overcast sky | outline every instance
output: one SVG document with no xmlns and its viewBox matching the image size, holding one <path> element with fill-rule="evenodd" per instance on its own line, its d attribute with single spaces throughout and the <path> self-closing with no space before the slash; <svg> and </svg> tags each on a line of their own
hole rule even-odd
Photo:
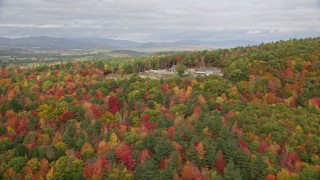
<svg viewBox="0 0 320 180">
<path fill-rule="evenodd" d="M 107 38 L 132 40 L 141 42 L 152 41 L 167 41 L 191 39 L 212 41 L 223 40 L 243 40 L 266 41 L 293 38 L 311 37 L 320 36 L 320 0 L 0 0 L 0 36 L 7 37 L 45 36 L 60 37 Z"/>
</svg>

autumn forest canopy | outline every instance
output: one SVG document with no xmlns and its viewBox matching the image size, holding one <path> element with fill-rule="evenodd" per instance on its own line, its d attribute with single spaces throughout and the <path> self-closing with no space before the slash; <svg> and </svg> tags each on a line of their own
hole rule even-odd
<svg viewBox="0 0 320 180">
<path fill-rule="evenodd" d="M 98 56 L 92 60 L 73 60 L 67 59 L 60 62 L 25 67 L 14 65 L 0 67 L 0 179 L 134 179 L 141 180 L 158 179 L 165 180 L 169 179 L 184 180 L 215 179 L 238 180 L 242 179 L 293 180 L 320 180 L 320 37 L 275 42 L 253 46 L 207 51 L 171 52 L 121 57 L 106 57 Z M 191 76 L 183 73 L 164 78 L 141 77 L 140 73 L 150 70 L 168 69 L 177 64 L 186 69 L 198 68 L 203 66 L 221 69 L 223 76 L 212 75 L 206 76 Z"/>
</svg>

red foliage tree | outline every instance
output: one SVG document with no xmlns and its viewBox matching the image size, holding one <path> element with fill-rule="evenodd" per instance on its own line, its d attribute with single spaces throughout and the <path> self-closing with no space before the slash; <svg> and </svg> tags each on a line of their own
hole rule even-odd
<svg viewBox="0 0 320 180">
<path fill-rule="evenodd" d="M 187 180 L 201 180 L 202 178 L 201 179 L 201 174 L 199 170 L 193 163 L 188 161 L 183 168 L 182 173 L 182 179 Z"/>
<path fill-rule="evenodd" d="M 268 174 L 270 175 L 267 175 L 265 179 L 268 180 L 276 180 L 276 177 L 274 175 Z"/>
<path fill-rule="evenodd" d="M 313 100 L 316 104 L 319 109 L 320 107 L 320 98 L 313 98 Z"/>
<path fill-rule="evenodd" d="M 0 76 L 2 76 L 8 74 L 9 71 L 7 69 L 3 68 L 2 68 L 0 72 Z"/>
<path fill-rule="evenodd" d="M 110 161 L 104 156 L 102 156 L 102 157 L 95 161 L 96 162 L 88 163 L 85 165 L 83 173 L 86 178 L 89 179 L 97 179 L 95 178 L 101 179 L 104 172 L 110 171 L 112 169 L 112 165 Z"/>
<path fill-rule="evenodd" d="M 42 82 L 38 80 L 37 79 L 36 83 L 40 88 L 42 86 Z"/>
<path fill-rule="evenodd" d="M 85 101 L 87 101 L 91 99 L 92 97 L 92 96 L 89 92 L 87 95 L 86 93 L 83 97 Z"/>
<path fill-rule="evenodd" d="M 167 164 L 171 162 L 171 159 L 169 158 L 164 159 L 160 160 L 158 167 L 161 169 L 164 169 L 167 165 Z"/>
<path fill-rule="evenodd" d="M 148 121 L 143 121 L 142 124 L 142 126 L 146 127 L 148 130 L 153 131 L 155 129 L 156 125 L 155 121 L 154 123 L 152 123 Z"/>
<path fill-rule="evenodd" d="M 141 125 L 147 128 L 147 129 L 152 131 L 156 127 L 156 123 L 154 122 L 150 122 L 149 120 L 151 116 L 149 114 L 145 114 L 142 118 L 142 123 Z"/>
<path fill-rule="evenodd" d="M 63 88 L 59 88 L 56 92 L 55 95 L 56 99 L 60 99 L 64 94 L 64 89 Z"/>
<path fill-rule="evenodd" d="M 287 68 L 285 71 L 286 76 L 293 77 L 294 75 L 294 73 L 292 69 L 291 68 Z"/>
<path fill-rule="evenodd" d="M 281 152 L 280 156 L 279 160 L 280 158 L 280 164 L 285 167 L 294 167 L 294 166 L 296 163 L 301 161 L 301 159 L 297 153 L 295 152 L 290 153 L 290 154 L 286 152 L 282 151 L 284 152 Z"/>
<path fill-rule="evenodd" d="M 224 171 L 224 169 L 227 163 L 226 162 L 224 159 L 223 154 L 220 150 L 217 155 L 217 158 L 214 162 L 215 168 L 218 173 L 222 174 Z"/>
<path fill-rule="evenodd" d="M 170 91 L 168 84 L 163 84 L 162 86 L 161 84 L 161 89 L 163 93 L 169 93 Z"/>
<path fill-rule="evenodd" d="M 68 111 L 65 112 L 61 115 L 58 117 L 58 121 L 65 123 L 66 122 L 69 120 L 74 118 L 75 117 L 73 113 Z"/>
<path fill-rule="evenodd" d="M 100 118 L 101 114 L 97 106 L 96 105 L 92 105 L 90 109 L 91 109 L 91 111 L 96 119 Z"/>
<path fill-rule="evenodd" d="M 167 131 L 167 135 L 169 139 L 172 139 L 175 134 L 175 128 L 173 127 L 169 127 Z"/>
<path fill-rule="evenodd" d="M 104 96 L 102 91 L 98 90 L 97 89 L 95 96 L 96 94 L 96 98 L 100 99 L 104 98 L 102 97 Z"/>
<path fill-rule="evenodd" d="M 251 153 L 250 152 L 250 150 L 249 150 L 247 145 L 245 141 L 243 140 L 242 139 L 239 143 L 240 146 L 244 153 L 245 152 L 247 154 Z"/>
<path fill-rule="evenodd" d="M 149 121 L 150 117 L 150 115 L 148 114 L 144 114 L 142 118 L 143 121 Z"/>
<path fill-rule="evenodd" d="M 134 159 L 133 160 L 132 151 L 128 144 L 123 144 L 117 147 L 115 152 L 117 159 L 124 164 L 125 164 L 128 169 L 128 170 L 132 171 L 134 168 L 136 163 Z"/>
<path fill-rule="evenodd" d="M 178 143 L 175 141 L 173 141 L 172 144 L 175 148 L 177 150 L 180 152 L 182 151 L 182 146 Z"/>
<path fill-rule="evenodd" d="M 145 149 L 145 151 L 144 149 L 141 153 L 141 164 L 144 164 L 145 161 L 148 156 L 150 156 L 149 152 L 147 152 L 149 151 Z"/>
<path fill-rule="evenodd" d="M 54 75 L 57 76 L 58 75 L 60 71 L 58 70 L 54 70 Z"/>
<path fill-rule="evenodd" d="M 270 91 L 272 91 L 272 92 L 276 90 L 276 86 L 275 82 L 270 80 L 267 85 Z"/>
<path fill-rule="evenodd" d="M 31 80 L 35 78 L 34 74 L 29 74 L 26 79 L 29 80 Z"/>
<path fill-rule="evenodd" d="M 220 104 L 218 107 L 217 105 L 217 110 L 220 111 L 222 110 L 222 108 Z"/>
<path fill-rule="evenodd" d="M 292 166 L 293 165 L 296 163 L 301 161 L 301 159 L 297 153 L 295 152 L 293 152 L 289 154 L 289 162 Z"/>
<path fill-rule="evenodd" d="M 260 153 L 264 153 L 265 151 L 268 147 L 268 145 L 265 141 L 261 140 L 260 143 L 260 145 L 258 151 Z"/>
<path fill-rule="evenodd" d="M 21 119 L 17 126 L 17 128 L 16 132 L 22 135 L 26 135 L 28 133 L 27 126 L 28 118 L 26 117 L 22 119 Z"/>
<path fill-rule="evenodd" d="M 271 93 L 267 93 L 266 96 L 267 103 L 272 104 L 274 104 L 282 101 L 282 99 L 277 97 L 275 94 Z"/>
<path fill-rule="evenodd" d="M 196 106 L 195 108 L 194 106 L 194 113 L 196 117 L 199 117 L 201 115 L 202 111 L 201 107 L 200 106 Z"/>
<path fill-rule="evenodd" d="M 114 114 L 115 114 L 120 110 L 119 101 L 117 97 L 113 96 L 111 96 L 108 101 L 109 109 L 110 112 Z"/>
</svg>

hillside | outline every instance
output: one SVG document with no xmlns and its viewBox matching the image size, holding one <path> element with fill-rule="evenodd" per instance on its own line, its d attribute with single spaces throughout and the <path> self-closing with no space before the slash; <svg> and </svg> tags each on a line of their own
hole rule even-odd
<svg viewBox="0 0 320 180">
<path fill-rule="evenodd" d="M 170 52 L 139 56 L 83 61 L 73 61 L 22 68 L 18 66 L 0 67 L 0 179 L 149 179 L 299 179 L 304 180 L 320 179 L 320 38 L 282 41 L 252 46 L 210 51 Z M 177 63 L 183 64 L 188 68 L 196 68 L 200 66 L 217 67 L 222 69 L 224 76 L 220 77 L 214 75 L 193 77 L 175 75 L 167 79 L 158 80 L 139 77 L 140 72 L 152 69 L 166 69 Z M 123 53 L 139 55 L 131 51 L 113 51 Z"/>
<path fill-rule="evenodd" d="M 42 36 L 40 37 L 14 38 L 8 38 L 0 37 L 0 48 L 8 49 L 12 48 L 16 49 L 18 48 L 22 49 L 43 50 L 93 50 L 100 49 L 125 50 L 150 51 L 155 52 L 173 50 L 198 50 L 211 49 L 225 47 L 233 47 L 242 45 L 257 44 L 257 42 L 249 41 L 216 41 L 210 42 L 193 40 L 189 40 L 168 42 L 154 42 L 140 43 L 128 40 L 103 39 L 77 38 L 70 39 L 68 38 L 57 38 Z"/>
</svg>

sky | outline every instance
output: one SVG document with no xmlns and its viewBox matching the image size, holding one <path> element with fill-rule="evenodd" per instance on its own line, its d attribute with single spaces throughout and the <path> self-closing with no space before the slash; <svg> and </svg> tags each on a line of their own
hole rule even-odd
<svg viewBox="0 0 320 180">
<path fill-rule="evenodd" d="M 0 37 L 9 37 L 13 38 L 35 36 L 45 36 L 71 38 L 106 38 L 126 40 L 133 40 L 138 42 L 161 41 L 190 40 L 216 41 L 231 40 L 270 41 L 293 38 L 314 37 L 320 36 L 320 0 L 0 0 Z"/>
</svg>

